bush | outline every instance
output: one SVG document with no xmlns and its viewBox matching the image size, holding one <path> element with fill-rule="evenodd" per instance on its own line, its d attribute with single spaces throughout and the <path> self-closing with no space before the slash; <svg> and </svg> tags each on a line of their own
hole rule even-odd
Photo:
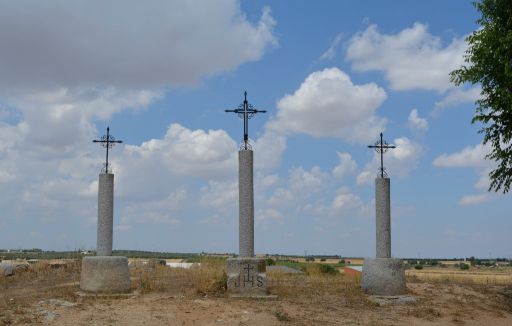
<svg viewBox="0 0 512 326">
<path fill-rule="evenodd" d="M 314 262 L 315 260 L 315 258 L 310 256 L 309 256 L 305 258 L 305 261 L 310 262 Z"/>
<path fill-rule="evenodd" d="M 321 258 L 320 260 L 321 262 L 325 262 L 327 260 L 325 258 Z"/>
<path fill-rule="evenodd" d="M 417 270 L 422 270 L 423 268 L 423 266 L 421 265 L 416 265 L 413 267 Z"/>
<path fill-rule="evenodd" d="M 463 270 L 469 270 L 470 266 L 469 265 L 464 263 L 460 263 L 460 269 Z"/>
<path fill-rule="evenodd" d="M 272 258 L 268 258 L 265 260 L 266 266 L 271 266 L 276 265 L 276 263 Z"/>
<path fill-rule="evenodd" d="M 346 264 L 346 261 L 343 259 L 342 259 L 337 263 L 342 264 Z"/>
<path fill-rule="evenodd" d="M 337 269 L 331 265 L 325 264 L 321 264 L 319 267 L 320 272 L 324 274 L 327 274 L 334 275 L 339 273 Z"/>
</svg>

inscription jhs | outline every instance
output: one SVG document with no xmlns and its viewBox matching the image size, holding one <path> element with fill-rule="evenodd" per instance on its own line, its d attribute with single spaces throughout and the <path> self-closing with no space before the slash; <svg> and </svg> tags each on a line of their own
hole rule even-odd
<svg viewBox="0 0 512 326">
<path fill-rule="evenodd" d="M 261 276 L 256 276 L 256 279 L 253 272 L 254 268 L 254 267 L 249 264 L 248 264 L 242 269 L 247 272 L 246 273 L 240 274 L 238 276 L 237 281 L 234 282 L 235 287 L 263 287 L 263 277 Z"/>
</svg>

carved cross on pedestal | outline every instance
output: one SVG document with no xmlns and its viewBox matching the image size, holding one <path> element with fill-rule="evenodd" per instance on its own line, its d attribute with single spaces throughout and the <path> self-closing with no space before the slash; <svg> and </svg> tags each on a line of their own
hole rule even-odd
<svg viewBox="0 0 512 326">
<path fill-rule="evenodd" d="M 386 175 L 387 177 L 387 174 L 383 165 L 383 154 L 388 151 L 387 150 L 391 148 L 391 149 L 396 148 L 396 147 L 397 146 L 388 144 L 387 142 L 383 140 L 383 133 L 380 133 L 380 141 L 375 142 L 375 145 L 369 145 L 368 148 L 374 148 L 377 153 L 380 153 L 381 162 L 380 171 L 380 175 L 382 179 Z"/>
<path fill-rule="evenodd" d="M 235 113 L 244 120 L 244 140 L 243 149 L 245 150 L 250 149 L 250 145 L 248 143 L 248 120 L 253 117 L 257 113 L 265 113 L 267 110 L 259 110 L 255 109 L 252 105 L 248 103 L 247 98 L 247 92 L 244 92 L 244 101 L 237 109 L 231 110 L 225 110 L 225 112 L 231 112 Z"/>
<path fill-rule="evenodd" d="M 102 146 L 106 148 L 106 153 L 105 170 L 104 168 L 105 173 L 109 173 L 108 155 L 109 149 L 113 147 L 116 143 L 122 143 L 122 141 L 120 140 L 116 140 L 109 132 L 109 127 L 107 127 L 107 134 L 103 136 L 102 136 L 100 140 L 93 140 L 94 143 L 100 143 L 101 145 Z"/>
</svg>

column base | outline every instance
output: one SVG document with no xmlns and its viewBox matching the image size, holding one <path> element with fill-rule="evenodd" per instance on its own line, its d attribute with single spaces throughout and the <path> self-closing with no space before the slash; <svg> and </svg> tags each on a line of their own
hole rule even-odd
<svg viewBox="0 0 512 326">
<path fill-rule="evenodd" d="M 131 289 L 131 284 L 127 257 L 111 256 L 95 256 L 93 257 L 84 257 L 82 261 L 82 266 L 80 284 L 80 290 L 89 293 L 108 293 L 112 294 L 117 293 L 128 293 Z"/>
<path fill-rule="evenodd" d="M 231 258 L 227 260 L 227 272 L 228 276 L 227 285 L 228 293 L 233 297 L 269 297 L 267 288 L 266 267 L 264 259 L 249 257 L 239 257 L 237 258 Z"/>
<path fill-rule="evenodd" d="M 366 293 L 375 295 L 388 296 L 401 295 L 407 293 L 407 290 L 405 276 L 405 271 L 403 267 L 403 262 L 401 259 L 387 258 L 366 258 L 364 262 L 361 281 L 361 287 Z"/>
</svg>

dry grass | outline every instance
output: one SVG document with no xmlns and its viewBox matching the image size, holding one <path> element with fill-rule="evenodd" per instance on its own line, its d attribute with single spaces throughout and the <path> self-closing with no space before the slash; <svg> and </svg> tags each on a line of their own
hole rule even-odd
<svg viewBox="0 0 512 326">
<path fill-rule="evenodd" d="M 189 269 L 175 268 L 170 268 L 166 266 L 155 264 L 149 264 L 148 268 L 143 269 L 137 268 L 131 271 L 131 273 L 135 280 L 132 285 L 133 288 L 143 293 L 168 291 L 183 295 L 197 294 L 202 295 L 218 295 L 223 294 L 226 290 L 226 286 L 227 278 L 225 270 L 225 260 L 205 257 L 200 262 L 200 266 L 195 266 Z"/>
<path fill-rule="evenodd" d="M 487 270 L 472 270 L 466 271 L 438 269 L 426 269 L 424 270 L 406 270 L 406 276 L 409 281 L 416 281 L 437 282 L 461 284 L 504 285 L 512 285 L 512 270 L 495 271 Z"/>
</svg>

